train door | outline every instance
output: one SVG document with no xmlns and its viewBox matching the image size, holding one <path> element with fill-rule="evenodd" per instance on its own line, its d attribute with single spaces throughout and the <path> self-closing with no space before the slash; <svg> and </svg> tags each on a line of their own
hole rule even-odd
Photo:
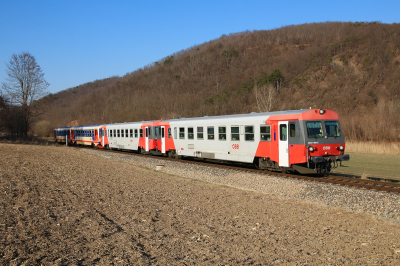
<svg viewBox="0 0 400 266">
<path fill-rule="evenodd" d="M 279 143 L 279 166 L 284 167 L 289 167 L 289 154 L 288 135 L 288 121 L 281 121 L 279 122 L 278 123 Z"/>
<path fill-rule="evenodd" d="M 145 127 L 145 151 L 149 151 L 149 128 L 147 127 Z"/>
<path fill-rule="evenodd" d="M 101 142 L 101 146 L 104 147 L 104 142 L 105 132 L 105 128 L 101 128 L 100 131 Z"/>
<path fill-rule="evenodd" d="M 166 145 L 165 144 L 165 126 L 162 126 L 161 129 L 161 152 L 164 154 L 166 152 L 165 149 Z"/>
</svg>

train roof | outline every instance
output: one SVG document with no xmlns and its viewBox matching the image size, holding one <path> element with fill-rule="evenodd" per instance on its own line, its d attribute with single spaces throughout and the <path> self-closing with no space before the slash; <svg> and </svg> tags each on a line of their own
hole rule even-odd
<svg viewBox="0 0 400 266">
<path fill-rule="evenodd" d="M 269 116 L 282 115 L 292 115 L 301 114 L 305 112 L 310 111 L 310 109 L 304 109 L 302 110 L 294 110 L 284 111 L 268 112 L 264 112 L 258 113 L 254 112 L 245 114 L 221 115 L 222 116 L 209 116 L 199 117 L 187 118 L 183 118 L 164 120 L 166 122 L 175 121 L 173 122 L 180 121 L 201 120 L 205 120 L 232 119 L 244 119 L 248 118 L 259 117 L 268 118 Z"/>
<path fill-rule="evenodd" d="M 138 124 L 148 123 L 152 123 L 158 120 L 153 120 L 149 121 L 145 121 L 131 122 L 118 123 L 108 124 L 103 124 L 108 127 L 111 126 L 123 126 L 135 124 L 135 125 Z"/>
</svg>

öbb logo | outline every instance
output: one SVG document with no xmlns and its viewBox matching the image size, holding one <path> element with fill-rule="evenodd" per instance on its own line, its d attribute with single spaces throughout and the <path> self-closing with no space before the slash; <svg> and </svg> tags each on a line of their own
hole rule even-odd
<svg viewBox="0 0 400 266">
<path fill-rule="evenodd" d="M 329 146 L 325 146 L 324 145 L 323 150 L 330 150 L 332 148 Z"/>
<path fill-rule="evenodd" d="M 239 149 L 239 144 L 232 144 L 232 149 Z"/>
</svg>

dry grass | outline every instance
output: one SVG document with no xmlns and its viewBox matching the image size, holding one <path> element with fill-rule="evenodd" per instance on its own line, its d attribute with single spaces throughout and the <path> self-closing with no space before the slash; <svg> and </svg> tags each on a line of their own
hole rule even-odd
<svg viewBox="0 0 400 266">
<path fill-rule="evenodd" d="M 400 155 L 400 143 L 396 143 L 374 142 L 355 142 L 347 141 L 346 144 L 346 152 L 363 153 L 385 154 L 394 155 Z"/>
</svg>

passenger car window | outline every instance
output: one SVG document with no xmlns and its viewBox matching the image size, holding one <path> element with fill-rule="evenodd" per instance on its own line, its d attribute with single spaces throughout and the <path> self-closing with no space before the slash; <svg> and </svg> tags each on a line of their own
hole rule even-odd
<svg viewBox="0 0 400 266">
<path fill-rule="evenodd" d="M 194 139 L 194 134 L 193 127 L 189 127 L 188 130 L 188 139 Z"/>
<path fill-rule="evenodd" d="M 208 127 L 207 130 L 208 138 L 209 140 L 213 140 L 214 138 L 214 127 Z"/>
<path fill-rule="evenodd" d="M 133 129 L 130 129 L 130 138 L 133 138 Z"/>
<path fill-rule="evenodd" d="M 219 140 L 226 140 L 226 127 L 220 127 L 218 128 Z"/>
<path fill-rule="evenodd" d="M 185 128 L 181 127 L 179 129 L 179 137 L 180 139 L 184 139 L 185 137 Z"/>
<path fill-rule="evenodd" d="M 143 129 L 142 128 L 138 131 L 140 131 L 140 136 L 139 134 L 140 138 L 143 138 Z"/>
<path fill-rule="evenodd" d="M 236 141 L 240 140 L 239 127 L 237 126 L 232 126 L 231 129 L 231 140 Z"/>
<path fill-rule="evenodd" d="M 171 139 L 172 138 L 171 133 L 171 128 L 168 128 L 168 138 Z"/>
<path fill-rule="evenodd" d="M 128 138 L 128 129 L 125 129 L 125 137 Z"/>
<path fill-rule="evenodd" d="M 135 138 L 138 138 L 138 131 L 139 130 L 135 129 L 134 128 Z"/>
<path fill-rule="evenodd" d="M 254 139 L 254 127 L 252 126 L 245 126 L 245 140 L 248 141 L 253 141 Z"/>
<path fill-rule="evenodd" d="M 117 137 L 120 137 L 120 129 L 118 129 L 117 132 Z"/>
<path fill-rule="evenodd" d="M 271 141 L 270 126 L 271 125 L 267 125 L 265 126 L 260 126 L 260 140 L 263 141 Z"/>
<path fill-rule="evenodd" d="M 203 127 L 197 127 L 197 139 L 203 139 Z"/>
<path fill-rule="evenodd" d="M 178 128 L 174 127 L 174 139 L 177 139 L 177 129 Z"/>
</svg>

